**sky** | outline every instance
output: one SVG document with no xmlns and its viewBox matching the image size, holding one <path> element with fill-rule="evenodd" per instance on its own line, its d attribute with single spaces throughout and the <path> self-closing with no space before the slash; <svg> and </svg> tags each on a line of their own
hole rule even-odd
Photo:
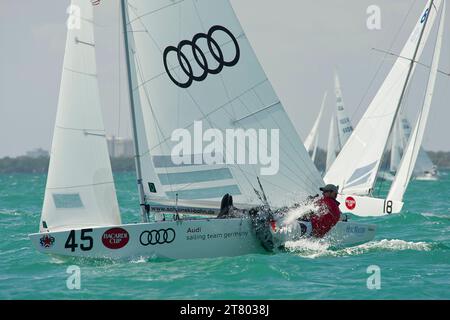
<svg viewBox="0 0 450 320">
<path fill-rule="evenodd" d="M 371 49 L 388 50 L 399 53 L 424 7 L 422 0 L 231 0 L 233 6 L 262 65 L 292 120 L 303 138 L 307 136 L 318 113 L 324 92 L 329 91 L 325 115 L 320 128 L 320 146 L 325 147 L 330 116 L 335 107 L 333 81 L 333 71 L 337 70 L 340 77 L 346 109 L 354 125 L 358 122 L 396 59 Z M 0 0 L 0 157 L 21 155 L 35 148 L 50 150 L 55 120 L 65 43 L 68 0 Z M 104 0 L 95 9 L 97 59 L 101 98 L 107 134 L 127 137 L 131 136 L 126 84 L 126 75 L 118 0 Z M 433 104 L 423 145 L 428 150 L 450 151 L 450 141 L 445 130 L 450 118 L 450 77 L 440 75 L 437 82 Z M 408 117 L 414 122 L 423 99 L 429 69 L 419 66 L 410 88 L 405 106 Z M 445 73 L 450 71 L 450 23 L 447 23 L 440 67 Z M 380 8 L 380 29 L 370 30 L 367 25 L 368 20 L 372 21 L 373 11 L 367 11 L 372 4 Z M 430 65 L 433 46 L 428 45 L 421 61 Z M 429 44 L 434 42 L 436 30 L 434 30 Z M 450 8 L 446 14 L 450 18 Z"/>
</svg>

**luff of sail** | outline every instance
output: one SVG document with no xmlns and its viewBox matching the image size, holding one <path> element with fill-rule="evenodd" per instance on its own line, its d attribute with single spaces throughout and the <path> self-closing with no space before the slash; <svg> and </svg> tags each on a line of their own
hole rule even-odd
<svg viewBox="0 0 450 320">
<path fill-rule="evenodd" d="M 145 150 L 152 163 L 142 163 L 155 173 L 143 175 L 146 197 L 152 202 L 168 202 L 175 206 L 181 203 L 193 206 L 210 201 L 217 205 L 224 193 L 232 194 L 236 203 L 261 204 L 253 189 L 259 175 L 272 205 L 284 205 L 292 201 L 293 197 L 297 199 L 316 192 L 318 186 L 323 183 L 319 173 L 311 161 L 297 133 L 260 65 L 246 36 L 228 0 L 172 1 L 154 1 L 128 0 L 126 8 L 128 15 L 128 32 L 133 43 L 133 63 L 135 67 L 135 82 L 132 93 L 138 97 L 148 146 Z M 259 130 L 268 130 L 270 137 L 264 142 L 259 144 L 261 151 L 270 154 L 279 148 L 279 169 L 275 175 L 261 175 L 262 164 L 232 164 L 221 161 L 206 165 L 204 159 L 205 151 L 202 145 L 195 147 L 196 142 L 210 128 L 226 137 L 226 129 Z M 180 129 L 187 130 L 193 139 L 192 154 L 188 155 L 190 163 L 175 164 L 171 156 L 177 141 L 172 141 L 172 134 Z M 279 130 L 279 146 L 270 145 L 272 129 Z M 226 149 L 218 158 L 226 159 L 232 151 Z M 249 150 L 245 147 L 247 159 Z"/>
<path fill-rule="evenodd" d="M 421 146 L 431 106 L 438 71 L 445 23 L 445 11 L 446 5 L 444 1 L 439 29 L 437 38 L 426 92 L 423 107 L 420 113 L 414 130 L 409 140 L 408 145 L 404 154 L 398 171 L 389 192 L 387 199 L 398 201 L 402 201 L 405 192 L 412 175 Z"/>
<path fill-rule="evenodd" d="M 323 179 L 328 183 L 338 184 L 343 187 L 342 191 L 348 194 L 369 195 L 372 191 L 381 161 L 384 152 L 400 105 L 401 99 L 411 75 L 415 72 L 416 64 L 410 60 L 419 60 L 430 33 L 442 0 L 429 0 L 421 14 L 413 31 L 388 75 L 346 144 Z"/>
<path fill-rule="evenodd" d="M 72 0 L 70 9 L 71 19 L 79 21 L 79 25 L 69 26 L 66 43 L 59 99 L 43 208 L 40 225 L 40 231 L 54 231 L 70 228 L 117 225 L 121 222 L 105 135 L 99 93 L 95 55 L 93 9 L 90 0 Z"/>
</svg>

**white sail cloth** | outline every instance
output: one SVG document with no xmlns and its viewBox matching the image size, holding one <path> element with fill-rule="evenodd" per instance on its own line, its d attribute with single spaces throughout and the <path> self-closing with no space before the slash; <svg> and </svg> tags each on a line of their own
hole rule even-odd
<svg viewBox="0 0 450 320">
<path fill-rule="evenodd" d="M 182 1 L 160 0 L 156 1 L 138 0 L 128 0 L 126 6 L 130 39 L 128 46 L 132 57 L 131 62 L 134 71 L 133 92 L 141 119 L 141 127 L 138 131 L 140 143 L 146 141 L 147 146 L 142 148 L 140 156 L 146 197 L 153 202 L 172 200 L 172 204 L 177 204 L 177 199 L 195 206 L 197 202 L 212 201 L 217 203 L 226 192 L 232 194 L 236 203 L 261 204 L 254 190 L 259 175 L 266 194 L 273 205 L 284 205 L 310 194 L 315 194 L 323 181 L 305 149 L 297 133 L 259 63 L 247 38 L 228 0 L 188 0 Z M 223 142 L 203 135 L 209 129 L 213 129 L 216 135 L 226 137 L 227 130 L 267 130 L 268 137 L 265 141 L 258 135 L 258 153 L 252 154 L 245 143 L 250 137 L 236 142 L 235 148 L 223 148 L 223 154 L 216 154 L 216 161 L 212 164 L 205 160 L 207 146 L 215 141 L 221 146 Z M 174 163 L 173 154 L 180 142 L 173 140 L 174 133 L 187 132 L 192 136 L 190 153 L 183 152 L 186 162 Z M 262 162 L 250 163 L 250 157 L 262 154 L 275 155 L 280 165 L 274 174 L 263 175 L 261 170 L 268 166 Z M 245 163 L 230 163 L 236 147 L 244 151 Z M 279 133 L 279 140 L 271 139 Z"/>
<path fill-rule="evenodd" d="M 367 195 L 371 194 L 379 168 L 380 163 L 387 144 L 391 129 L 397 113 L 404 86 L 407 82 L 411 61 L 418 46 L 417 54 L 415 59 L 419 60 L 432 28 L 442 0 L 435 0 L 434 5 L 429 12 L 430 0 L 421 14 L 413 31 L 387 77 L 349 139 L 324 178 L 325 182 L 341 185 L 342 191 L 348 194 Z M 423 32 L 422 40 L 419 39 L 426 22 L 426 27 Z M 416 63 L 411 71 L 414 72 Z"/>
<path fill-rule="evenodd" d="M 40 226 L 40 231 L 52 231 L 75 227 L 117 225 L 121 222 L 105 135 L 100 102 L 96 67 L 93 19 L 93 11 L 91 1 L 87 0 L 72 0 L 68 28 L 58 107 L 53 139 L 50 162 Z"/>
<path fill-rule="evenodd" d="M 391 200 L 402 201 L 405 191 L 413 173 L 416 161 L 419 154 L 431 106 L 438 71 L 445 23 L 445 1 L 443 7 L 443 8 L 433 59 L 423 107 L 419 115 L 418 120 L 409 140 L 407 147 L 392 185 L 387 198 Z"/>
</svg>

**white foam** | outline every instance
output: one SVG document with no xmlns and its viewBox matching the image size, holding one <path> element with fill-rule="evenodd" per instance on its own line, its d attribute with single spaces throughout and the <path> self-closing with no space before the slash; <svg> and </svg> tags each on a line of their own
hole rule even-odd
<svg viewBox="0 0 450 320">
<path fill-rule="evenodd" d="M 294 242 L 286 242 L 286 249 L 299 255 L 306 258 L 315 258 L 325 256 L 347 256 L 358 255 L 373 251 L 381 250 L 394 251 L 414 250 L 417 251 L 431 251 L 431 244 L 424 242 L 410 242 L 398 239 L 392 239 L 390 240 L 386 239 L 365 243 L 358 246 L 351 247 L 335 250 L 330 249 L 330 245 L 323 241 L 319 240 L 302 239 Z"/>
</svg>

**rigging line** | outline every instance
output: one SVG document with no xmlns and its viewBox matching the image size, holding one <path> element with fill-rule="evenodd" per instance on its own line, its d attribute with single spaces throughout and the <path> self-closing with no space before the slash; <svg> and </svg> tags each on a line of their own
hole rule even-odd
<svg viewBox="0 0 450 320">
<path fill-rule="evenodd" d="M 66 127 L 58 125 L 54 126 L 60 129 L 74 131 L 78 131 L 86 133 L 89 131 L 98 132 L 105 134 L 106 133 L 104 129 L 94 129 L 76 128 Z"/>
<path fill-rule="evenodd" d="M 96 186 L 103 185 L 114 184 L 114 181 L 109 181 L 105 182 L 91 184 L 79 185 L 74 186 L 56 187 L 48 187 L 45 189 L 49 190 L 66 189 L 83 188 L 91 187 Z"/>
<path fill-rule="evenodd" d="M 311 169 L 306 161 L 300 156 L 301 161 L 305 164 L 305 166 L 311 175 L 312 176 L 316 175 L 315 174 Z M 289 159 L 299 168 L 300 172 L 302 172 L 301 167 L 292 158 L 289 154 L 287 154 Z M 316 185 L 321 183 L 317 181 L 316 182 L 309 178 L 309 176 L 306 176 L 308 180 L 312 183 L 312 186 L 318 186 Z M 271 113 L 269 116 L 272 120 L 276 124 L 278 128 L 282 128 L 279 124 L 275 119 Z M 253 92 L 257 98 L 260 102 L 262 104 L 263 102 L 261 98 L 254 89 Z M 290 144 L 293 150 L 296 150 L 290 138 L 287 138 L 288 143 Z M 290 119 L 283 107 L 284 114 L 290 123 Z M 296 136 L 300 143 L 302 142 L 302 141 L 298 135 L 298 133 Z M 293 125 L 291 121 L 292 127 Z M 296 134 L 296 132 L 293 133 Z"/>
<path fill-rule="evenodd" d="M 387 55 L 385 55 L 381 61 L 376 71 L 360 101 L 356 109 L 353 113 L 351 117 L 353 119 L 354 119 L 357 112 L 358 112 L 362 105 L 376 79 L 382 68 L 384 64 Z M 404 26 L 417 0 L 414 0 L 413 4 L 410 7 L 402 23 L 389 47 L 389 50 L 391 50 L 398 38 L 400 34 L 400 33 Z"/>
<path fill-rule="evenodd" d="M 387 51 L 375 48 L 372 48 L 372 50 L 376 51 L 390 55 L 407 60 L 411 62 L 413 62 L 424 67 L 429 68 L 427 69 L 431 68 L 431 66 L 424 64 L 417 60 L 416 61 L 412 61 L 412 59 L 396 54 L 392 52 Z M 448 73 L 442 70 L 438 70 L 438 73 L 440 73 L 447 76 L 450 76 L 450 72 Z"/>
<path fill-rule="evenodd" d="M 178 1 L 177 1 L 167 5 L 154 10 L 143 14 L 139 16 L 136 13 L 136 17 L 134 20 L 130 20 L 128 23 L 128 25 L 129 25 L 137 20 L 149 15 L 151 15 L 158 12 L 168 8 L 179 4 L 185 1 L 186 0 L 180 0 Z M 130 3 L 129 5 L 133 10 L 137 11 L 137 8 L 133 7 Z"/>
</svg>

